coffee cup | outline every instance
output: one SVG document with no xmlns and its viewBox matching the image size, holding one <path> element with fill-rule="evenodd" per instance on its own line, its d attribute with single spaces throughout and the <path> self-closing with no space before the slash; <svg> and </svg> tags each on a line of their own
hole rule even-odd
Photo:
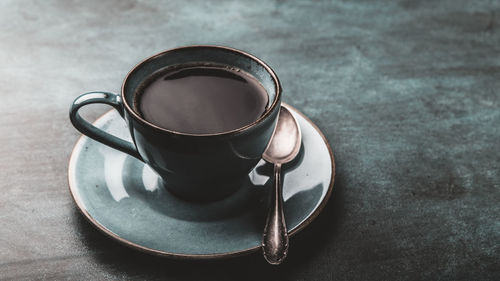
<svg viewBox="0 0 500 281">
<path fill-rule="evenodd" d="M 74 127 L 83 134 L 97 141 L 128 154 L 142 161 L 153 169 L 159 176 L 164 186 L 175 195 L 187 200 L 205 201 L 223 198 L 236 191 L 259 161 L 273 133 L 280 108 L 282 89 L 278 78 L 275 73 L 266 63 L 254 56 L 242 51 L 231 48 L 218 46 L 188 46 L 165 51 L 148 58 L 137 65 L 128 73 L 123 82 L 120 95 L 107 92 L 88 92 L 76 98 L 70 109 L 70 119 Z M 267 96 L 267 101 L 260 115 L 252 121 L 235 128 L 219 131 L 198 133 L 163 127 L 145 118 L 136 105 L 137 96 L 146 81 L 161 71 L 171 68 L 176 69 L 195 65 L 226 67 L 242 72 L 259 82 Z M 126 122 L 133 142 L 126 141 L 97 128 L 81 117 L 78 111 L 81 107 L 94 103 L 102 103 L 112 106 Z M 199 114 L 185 109 L 181 114 Z"/>
</svg>

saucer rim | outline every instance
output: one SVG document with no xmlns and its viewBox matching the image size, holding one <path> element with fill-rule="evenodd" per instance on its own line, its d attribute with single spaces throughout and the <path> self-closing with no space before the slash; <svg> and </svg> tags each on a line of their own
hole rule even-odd
<svg viewBox="0 0 500 281">
<path fill-rule="evenodd" d="M 231 258 L 249 254 L 256 252 L 263 247 L 260 245 L 245 249 L 236 251 L 212 254 L 184 254 L 168 252 L 145 247 L 129 241 L 121 237 L 105 227 L 92 217 L 92 216 L 86 209 L 82 201 L 76 197 L 75 192 L 77 192 L 76 187 L 75 176 L 73 172 L 76 161 L 77 154 L 74 153 L 76 149 L 87 136 L 81 135 L 76 142 L 71 152 L 68 167 L 68 184 L 70 193 L 73 200 L 76 204 L 80 213 L 85 217 L 88 222 L 97 229 L 109 237 L 123 245 L 128 247 L 145 253 L 163 257 L 186 260 L 207 260 Z M 331 174 L 330 183 L 327 192 L 316 209 L 301 223 L 294 229 L 288 233 L 290 237 L 302 230 L 318 217 L 325 207 L 329 200 L 332 194 L 335 176 L 335 161 L 333 151 L 326 137 L 316 124 L 303 113 L 294 107 L 281 101 L 281 105 L 302 116 L 320 135 L 328 149 L 331 161 Z M 111 109 L 103 114 L 92 123 L 97 123 L 100 119 L 105 117 L 110 112 L 115 109 Z"/>
</svg>

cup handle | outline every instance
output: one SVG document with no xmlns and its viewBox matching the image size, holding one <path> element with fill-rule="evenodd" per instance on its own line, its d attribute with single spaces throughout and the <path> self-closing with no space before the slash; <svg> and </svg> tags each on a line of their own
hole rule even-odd
<svg viewBox="0 0 500 281">
<path fill-rule="evenodd" d="M 82 95 L 75 99 L 71 106 L 69 114 L 71 122 L 75 128 L 83 134 L 97 141 L 128 154 L 142 161 L 143 161 L 134 144 L 112 135 L 96 127 L 81 117 L 77 110 L 86 105 L 96 103 L 101 103 L 109 105 L 118 111 L 121 117 L 124 118 L 124 109 L 121 98 L 119 95 L 107 92 L 89 92 Z"/>
</svg>

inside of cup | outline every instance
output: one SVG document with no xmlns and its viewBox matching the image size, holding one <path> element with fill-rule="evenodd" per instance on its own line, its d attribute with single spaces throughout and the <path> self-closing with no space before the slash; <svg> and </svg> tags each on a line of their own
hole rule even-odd
<svg viewBox="0 0 500 281">
<path fill-rule="evenodd" d="M 271 107 L 277 97 L 279 87 L 277 80 L 273 76 L 273 71 L 256 58 L 242 52 L 228 48 L 212 46 L 193 46 L 175 49 L 164 52 L 150 58 L 139 64 L 128 76 L 123 86 L 125 101 L 131 108 L 134 108 L 134 93 L 143 81 L 155 72 L 166 67 L 187 64 L 204 63 L 230 66 L 240 69 L 254 76 L 264 87 L 269 97 L 269 101 L 267 106 L 266 111 Z"/>
</svg>

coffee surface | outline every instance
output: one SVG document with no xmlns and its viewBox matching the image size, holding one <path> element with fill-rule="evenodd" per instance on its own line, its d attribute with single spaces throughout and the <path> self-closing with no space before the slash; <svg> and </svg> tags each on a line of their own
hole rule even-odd
<svg viewBox="0 0 500 281">
<path fill-rule="evenodd" d="M 265 112 L 268 102 L 268 95 L 263 86 L 251 75 L 239 70 L 215 66 L 188 66 L 172 69 L 167 69 L 154 74 L 143 82 L 136 93 L 134 104 L 135 108 L 144 119 L 160 127 L 181 133 L 198 134 L 210 134 L 226 132 L 243 127 L 255 121 Z"/>
</svg>

